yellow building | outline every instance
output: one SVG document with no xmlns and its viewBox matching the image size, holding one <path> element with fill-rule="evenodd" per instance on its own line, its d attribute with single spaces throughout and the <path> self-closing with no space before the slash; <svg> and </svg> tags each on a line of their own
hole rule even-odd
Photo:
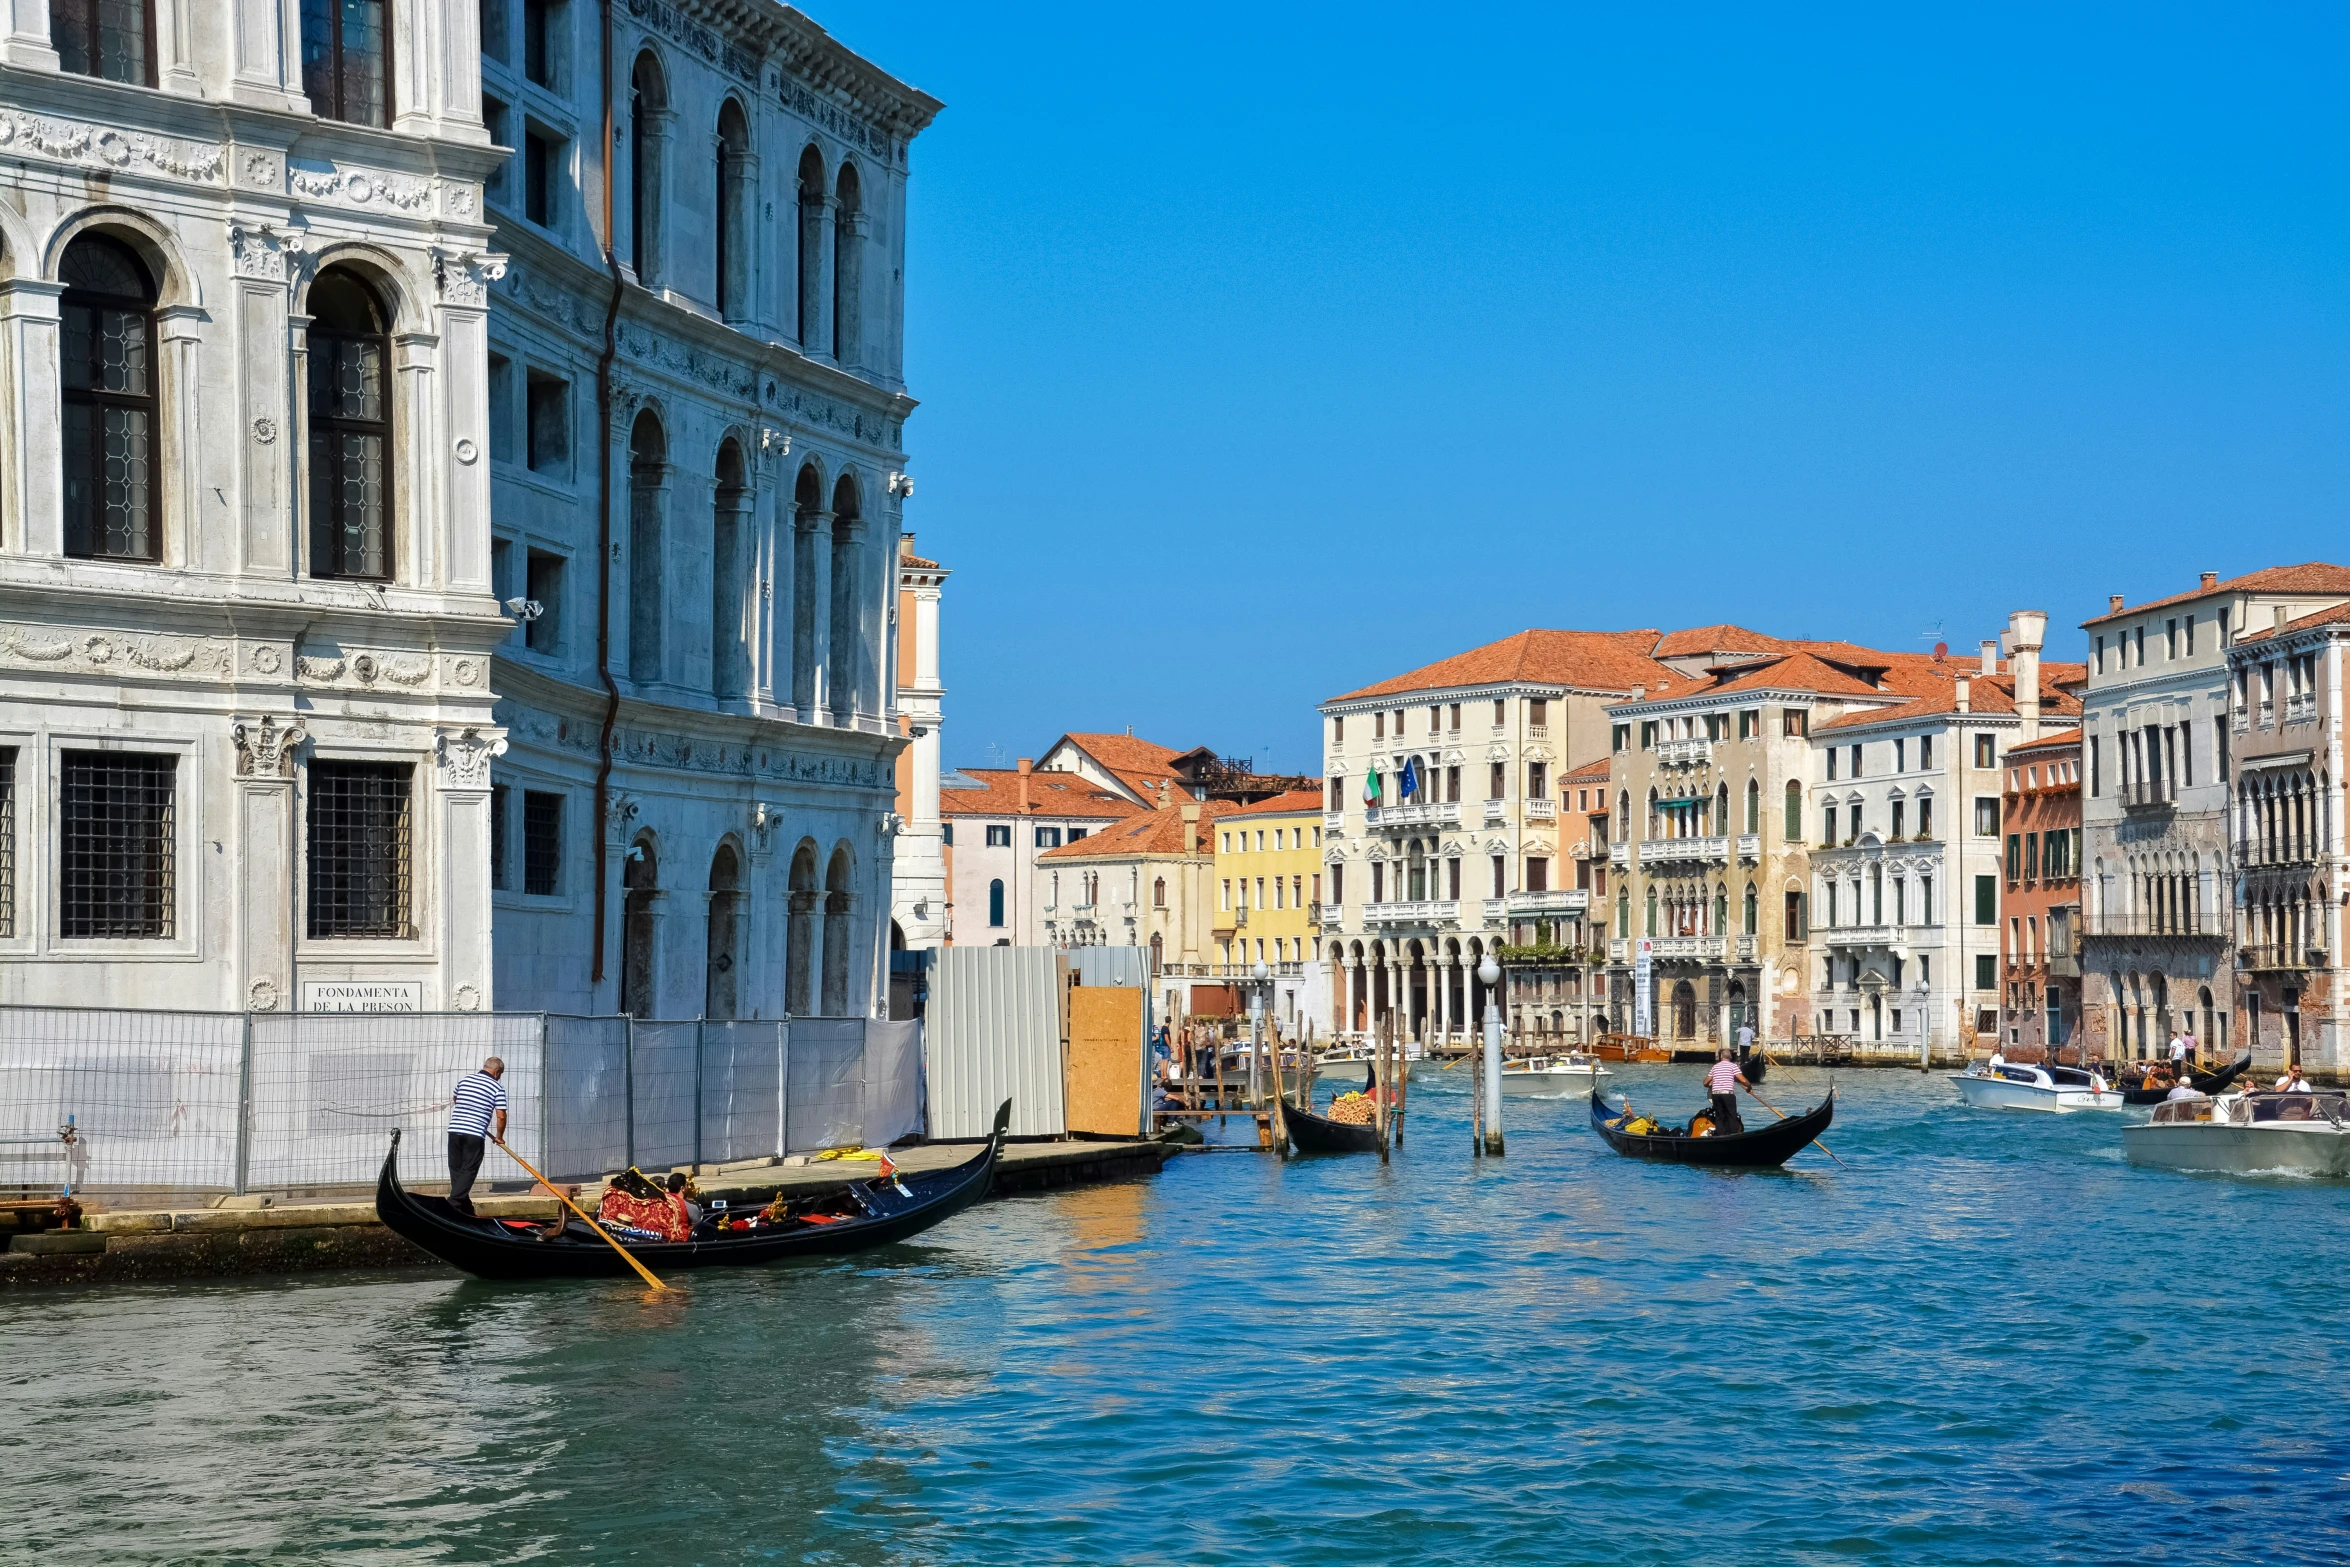
<svg viewBox="0 0 2350 1567">
<path fill-rule="evenodd" d="M 1252 805 L 1228 808 L 1215 819 L 1213 934 L 1225 976 L 1237 982 L 1250 977 L 1257 962 L 1266 963 L 1274 981 L 1273 1014 L 1288 1033 L 1301 1016 L 1324 1017 L 1319 995 L 1319 963 L 1310 964 L 1321 924 L 1323 801 L 1319 788 L 1288 792 Z"/>
</svg>

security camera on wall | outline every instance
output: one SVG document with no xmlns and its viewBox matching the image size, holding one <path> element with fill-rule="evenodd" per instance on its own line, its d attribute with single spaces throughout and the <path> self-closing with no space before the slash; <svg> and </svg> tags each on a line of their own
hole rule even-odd
<svg viewBox="0 0 2350 1567">
<path fill-rule="evenodd" d="M 544 613 L 544 606 L 540 601 L 519 597 L 506 600 L 504 606 L 508 613 L 527 623 L 541 618 Z"/>
</svg>

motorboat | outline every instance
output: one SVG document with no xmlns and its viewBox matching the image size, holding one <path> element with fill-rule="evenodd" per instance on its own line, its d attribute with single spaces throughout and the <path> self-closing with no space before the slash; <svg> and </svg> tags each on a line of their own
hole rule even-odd
<svg viewBox="0 0 2350 1567">
<path fill-rule="evenodd" d="M 2124 1148 L 2132 1163 L 2153 1167 L 2238 1174 L 2271 1173 L 2341 1177 L 2350 1174 L 2350 1097 L 2340 1092 L 2285 1092 L 2259 1091 L 2208 1098 L 2167 1101 L 2155 1107 L 2150 1121 L 2123 1128 Z"/>
<path fill-rule="evenodd" d="M 1988 1062 L 1971 1064 L 1967 1072 L 1949 1076 L 1963 1101 L 1971 1107 L 2061 1112 L 2098 1109 L 2122 1109 L 2126 1103 L 2121 1092 L 2094 1072 L 2072 1067 L 2007 1062 L 1995 1056 Z"/>
<path fill-rule="evenodd" d="M 1505 1088 L 1558 1088 L 1587 1086 L 1613 1074 L 1592 1057 L 1577 1052 L 1559 1055 L 1504 1058 L 1499 1072 Z"/>
</svg>

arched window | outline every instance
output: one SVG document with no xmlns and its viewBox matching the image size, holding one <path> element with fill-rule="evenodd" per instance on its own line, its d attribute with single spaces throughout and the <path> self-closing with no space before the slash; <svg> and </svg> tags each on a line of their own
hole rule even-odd
<svg viewBox="0 0 2350 1567">
<path fill-rule="evenodd" d="M 1163 910 L 1166 906 L 1166 884 L 1164 878 L 1154 878 L 1152 907 Z M 1158 939 L 1154 936 L 1154 945 Z"/>
<path fill-rule="evenodd" d="M 830 704 L 836 723 L 845 726 L 859 707 L 865 675 L 861 615 L 866 603 L 861 584 L 860 515 L 859 493 L 852 475 L 842 474 L 834 486 L 831 572 L 830 643 L 827 653 Z"/>
<path fill-rule="evenodd" d="M 826 195 L 822 155 L 812 145 L 804 150 L 800 163 L 798 199 L 799 235 L 797 281 L 796 335 L 804 353 L 820 353 L 823 345 L 815 340 L 821 314 L 822 254 L 826 231 L 825 217 Z"/>
<path fill-rule="evenodd" d="M 1652 886 L 1647 889 L 1646 898 L 1646 915 L 1645 934 L 1652 939 L 1658 935 L 1658 897 L 1656 889 Z"/>
<path fill-rule="evenodd" d="M 717 465 L 712 532 L 711 688 L 714 699 L 727 702 L 749 694 L 751 633 L 748 586 L 754 528 L 745 462 L 740 446 L 730 438 L 721 448 Z"/>
<path fill-rule="evenodd" d="M 1154 980 L 1158 977 L 1161 971 L 1163 959 L 1163 936 L 1155 932 L 1150 939 L 1149 946 L 1151 975 Z"/>
<path fill-rule="evenodd" d="M 154 87 L 154 0 L 50 0 L 51 39 L 65 72 L 142 86 Z"/>
<path fill-rule="evenodd" d="M 1616 935 L 1620 938 L 1628 938 L 1630 916 L 1628 894 L 1620 888 L 1616 897 Z"/>
<path fill-rule="evenodd" d="M 836 190 L 832 339 L 835 361 L 845 366 L 855 362 L 859 345 L 858 321 L 861 298 L 861 236 L 864 224 L 860 208 L 860 185 L 855 165 L 844 161 L 839 173 Z"/>
<path fill-rule="evenodd" d="M 1802 812 L 1803 796 L 1799 782 L 1789 781 L 1785 787 L 1783 832 L 1787 843 L 1799 843 L 1803 836 Z"/>
<path fill-rule="evenodd" d="M 386 0 L 300 0 L 300 32 L 304 88 L 314 114 L 359 125 L 389 127 L 392 96 L 389 89 L 392 40 Z"/>
<path fill-rule="evenodd" d="M 1002 879 L 995 879 L 990 882 L 989 891 L 989 927 L 999 928 L 1005 926 L 1005 887 Z"/>
<path fill-rule="evenodd" d="M 629 637 L 628 677 L 642 684 L 664 678 L 665 613 L 663 587 L 667 563 L 665 529 L 668 480 L 665 433 L 657 415 L 648 408 L 639 413 L 631 429 L 629 445 L 630 478 L 629 565 L 628 573 Z"/>
<path fill-rule="evenodd" d="M 1744 890 L 1742 930 L 1744 935 L 1753 936 L 1758 933 L 1759 903 L 1757 888 L 1750 882 Z"/>
<path fill-rule="evenodd" d="M 721 319 L 732 319 L 748 314 L 748 255 L 750 226 L 746 219 L 753 175 L 748 125 L 740 105 L 730 97 L 721 109 L 717 128 L 715 202 L 716 217 L 714 298 Z"/>
<path fill-rule="evenodd" d="M 1751 835 L 1760 835 L 1760 781 L 1750 777 L 1746 785 L 1744 818 L 1742 832 Z"/>
<path fill-rule="evenodd" d="M 90 234 L 72 243 L 59 266 L 64 290 L 60 305 L 64 548 L 68 556 L 146 561 L 160 558 L 154 284 L 140 258 L 116 240 Z"/>
<path fill-rule="evenodd" d="M 660 283 L 661 223 L 664 210 L 663 193 L 667 115 L 665 82 L 656 57 L 650 51 L 639 55 L 632 74 L 629 102 L 630 220 L 631 265 L 640 284 L 653 288 Z"/>
<path fill-rule="evenodd" d="M 1631 824 L 1629 816 L 1629 798 L 1628 791 L 1619 791 L 1616 818 L 1616 841 L 1629 841 Z"/>
<path fill-rule="evenodd" d="M 1709 934 L 1718 936 L 1726 933 L 1728 926 L 1728 906 L 1726 888 L 1717 884 L 1714 901 L 1712 929 Z"/>
<path fill-rule="evenodd" d="M 390 456 L 391 428 L 388 321 L 372 291 L 347 269 L 330 268 L 320 274 L 309 293 L 308 399 L 312 577 L 383 580 L 393 576 Z"/>
<path fill-rule="evenodd" d="M 737 1015 L 740 912 L 740 862 L 732 844 L 722 844 L 714 855 L 709 875 L 704 1016 L 729 1020 Z"/>
</svg>

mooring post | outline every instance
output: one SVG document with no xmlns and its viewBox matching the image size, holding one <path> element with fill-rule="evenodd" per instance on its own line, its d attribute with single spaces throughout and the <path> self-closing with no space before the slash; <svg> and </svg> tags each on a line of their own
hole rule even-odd
<svg viewBox="0 0 2350 1567">
<path fill-rule="evenodd" d="M 1505 1153 L 1501 1112 L 1502 1077 L 1501 1072 L 1501 1048 L 1502 1014 L 1498 1001 L 1501 970 L 1489 952 L 1479 967 L 1479 977 L 1487 986 L 1487 1005 L 1484 1020 L 1484 1091 L 1487 1103 L 1483 1144 L 1483 1152 L 1498 1156 Z"/>
</svg>

